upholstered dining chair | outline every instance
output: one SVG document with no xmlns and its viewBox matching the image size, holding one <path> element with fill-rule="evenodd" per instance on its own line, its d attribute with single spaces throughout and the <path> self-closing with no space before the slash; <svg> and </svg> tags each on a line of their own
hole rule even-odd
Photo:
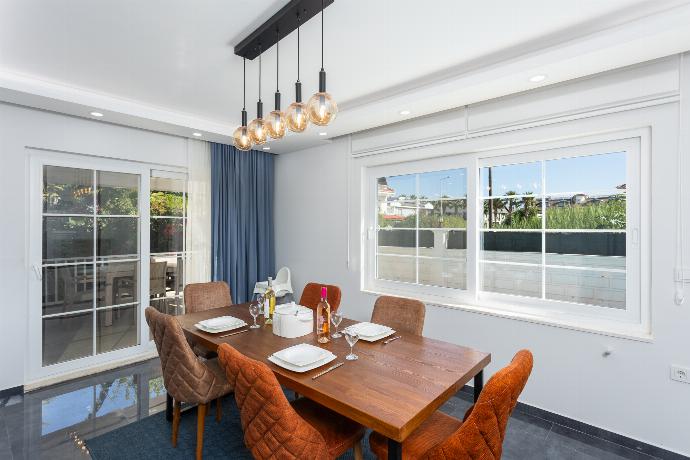
<svg viewBox="0 0 690 460">
<path fill-rule="evenodd" d="M 402 454 L 404 459 L 432 459 L 436 460 L 455 459 L 459 460 L 484 459 L 500 459 L 502 452 L 502 447 L 508 420 L 527 381 L 533 367 L 533 355 L 527 350 L 521 350 L 515 356 L 510 364 L 499 371 L 491 377 L 482 391 L 476 403 L 470 407 L 461 421 L 438 411 L 433 414 L 402 443 Z M 379 459 L 387 459 L 388 447 L 387 439 L 374 431 L 369 438 L 371 449 Z"/>
<path fill-rule="evenodd" d="M 289 403 L 274 374 L 266 364 L 246 357 L 228 344 L 221 344 L 218 350 L 220 364 L 224 369 L 229 380 L 235 389 L 235 398 L 239 409 L 245 444 L 255 459 L 335 459 L 353 447 L 356 460 L 362 459 L 361 440 L 365 431 L 364 427 L 355 422 L 317 404 L 306 397 Z"/>
<path fill-rule="evenodd" d="M 333 313 L 338 309 L 341 299 L 341 289 L 337 286 L 310 282 L 305 287 L 302 293 L 299 304 L 310 308 L 316 311 L 316 309 L 321 297 L 321 287 L 327 287 L 327 299 Z"/>
<path fill-rule="evenodd" d="M 216 282 L 192 283 L 185 286 L 184 291 L 185 312 L 192 313 L 232 305 L 232 297 L 229 285 L 224 281 L 214 281 Z M 212 359 L 218 356 L 216 353 L 198 344 L 193 344 L 192 346 L 196 355 L 208 359 Z"/>
<path fill-rule="evenodd" d="M 201 460 L 203 449 L 204 420 L 211 401 L 216 400 L 216 420 L 220 422 L 221 414 L 221 397 L 232 391 L 232 386 L 227 379 L 217 360 L 199 360 L 192 350 L 187 341 L 180 325 L 175 317 L 161 313 L 152 307 L 148 307 L 145 312 L 146 319 L 149 326 L 158 351 L 162 367 L 164 384 L 168 393 L 173 399 L 172 445 L 176 448 L 181 414 L 181 402 L 196 404 L 198 412 L 197 431 L 196 460 Z"/>
<path fill-rule="evenodd" d="M 399 332 L 405 332 L 419 336 L 423 335 L 422 334 L 425 318 L 425 305 L 421 301 L 412 299 L 389 296 L 380 296 L 375 303 L 371 318 L 371 322 L 388 326 Z"/>
</svg>

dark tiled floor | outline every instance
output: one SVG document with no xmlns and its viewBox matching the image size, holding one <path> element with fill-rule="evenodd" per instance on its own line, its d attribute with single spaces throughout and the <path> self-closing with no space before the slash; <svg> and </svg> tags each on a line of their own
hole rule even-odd
<svg viewBox="0 0 690 460">
<path fill-rule="evenodd" d="M 23 396 L 0 400 L 0 459 L 82 459 L 89 459 L 88 453 L 81 450 L 73 437 L 74 433 L 86 440 L 164 409 L 165 401 L 158 360 L 152 360 L 136 365 L 125 367 L 32 392 Z M 516 410 L 509 423 L 504 446 L 503 459 L 602 459 L 606 460 L 627 459 L 651 460 L 655 458 L 601 439 L 587 435 Z M 471 403 L 471 395 L 463 393 L 444 404 L 442 410 L 461 419 Z"/>
</svg>

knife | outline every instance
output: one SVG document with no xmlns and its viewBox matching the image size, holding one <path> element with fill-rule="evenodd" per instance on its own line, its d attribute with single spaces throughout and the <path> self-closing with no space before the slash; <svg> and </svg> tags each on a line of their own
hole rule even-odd
<svg viewBox="0 0 690 460">
<path fill-rule="evenodd" d="M 312 381 L 335 369 L 343 365 L 344 363 L 345 362 L 340 362 L 317 374 L 312 377 Z"/>
<path fill-rule="evenodd" d="M 398 339 L 402 338 L 401 336 L 397 336 L 392 338 L 391 338 L 384 341 L 383 344 L 385 345 L 389 343 Z"/>
<path fill-rule="evenodd" d="M 250 329 L 246 329 L 239 331 L 230 333 L 228 334 L 217 336 L 217 338 L 222 338 L 226 337 L 231 336 L 245 332 L 246 332 Z"/>
</svg>

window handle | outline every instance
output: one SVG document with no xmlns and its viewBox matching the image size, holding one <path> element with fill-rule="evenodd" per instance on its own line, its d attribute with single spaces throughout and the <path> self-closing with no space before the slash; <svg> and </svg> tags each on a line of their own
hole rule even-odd
<svg viewBox="0 0 690 460">
<path fill-rule="evenodd" d="M 42 271 L 40 266 L 35 264 L 32 267 L 33 270 L 36 277 L 39 281 L 42 281 Z"/>
</svg>

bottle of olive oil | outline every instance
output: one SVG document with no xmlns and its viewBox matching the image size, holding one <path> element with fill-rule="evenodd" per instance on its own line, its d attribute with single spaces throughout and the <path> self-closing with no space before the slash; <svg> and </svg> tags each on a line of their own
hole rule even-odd
<svg viewBox="0 0 690 460">
<path fill-rule="evenodd" d="M 275 293 L 272 286 L 272 279 L 270 276 L 268 279 L 268 287 L 264 295 L 264 311 L 268 314 L 265 324 L 272 324 L 273 317 L 275 309 L 276 303 L 276 298 Z"/>
</svg>

